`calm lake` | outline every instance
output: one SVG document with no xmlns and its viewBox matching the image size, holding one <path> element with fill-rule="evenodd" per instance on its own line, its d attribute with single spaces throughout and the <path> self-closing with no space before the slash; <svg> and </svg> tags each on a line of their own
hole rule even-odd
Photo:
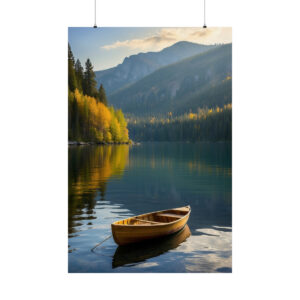
<svg viewBox="0 0 300 300">
<path fill-rule="evenodd" d="M 69 146 L 69 225 L 68 230 L 69 272 L 232 272 L 232 192 L 231 143 L 152 143 L 148 142 L 137 146 L 119 145 L 95 146 Z M 189 204 L 192 210 L 188 224 L 181 232 L 160 240 L 140 245 L 118 247 L 111 236 L 98 247 L 91 251 L 94 246 L 111 235 L 110 224 L 117 220 L 143 213 L 188 205 Z"/>
</svg>

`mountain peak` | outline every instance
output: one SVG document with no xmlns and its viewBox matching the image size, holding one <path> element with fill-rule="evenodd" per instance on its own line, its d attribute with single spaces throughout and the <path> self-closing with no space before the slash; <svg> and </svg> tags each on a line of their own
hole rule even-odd
<svg viewBox="0 0 300 300">
<path fill-rule="evenodd" d="M 167 48 L 173 47 L 184 46 L 192 45 L 196 45 L 199 46 L 199 45 L 203 46 L 202 45 L 197 43 L 186 41 L 181 41 L 177 42 Z"/>
<path fill-rule="evenodd" d="M 192 111 L 196 112 L 198 108 L 209 108 L 220 107 L 231 102 L 232 47 L 230 43 L 227 45 L 219 46 L 212 49 L 187 58 L 166 66 L 162 67 L 134 83 L 123 88 L 115 93 L 110 94 L 108 99 L 110 104 L 117 108 L 121 108 L 123 112 L 131 115 L 152 117 L 150 116 L 166 115 L 168 111 L 178 115 Z"/>
<path fill-rule="evenodd" d="M 113 93 L 127 85 L 135 82 L 160 68 L 177 62 L 181 60 L 209 50 L 214 46 L 203 45 L 186 41 L 180 41 L 158 52 L 152 52 L 140 53 L 125 57 L 122 63 L 113 68 L 101 71 L 96 71 L 96 78 L 98 85 L 103 84 L 107 94 Z"/>
</svg>

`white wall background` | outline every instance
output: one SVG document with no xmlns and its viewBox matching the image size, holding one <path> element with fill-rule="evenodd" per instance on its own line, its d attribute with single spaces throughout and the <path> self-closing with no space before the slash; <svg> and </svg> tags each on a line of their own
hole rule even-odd
<svg viewBox="0 0 300 300">
<path fill-rule="evenodd" d="M 1 142 L 0 151 L 1 245 L 0 249 L 1 287 L 1 299 L 114 299 L 118 298 L 153 299 L 153 293 L 158 292 L 158 299 L 184 298 L 191 299 L 299 299 L 299 197 L 299 128 L 300 112 L 299 73 L 300 67 L 299 22 L 299 5 L 297 1 L 259 1 L 207 0 L 207 26 L 233 26 L 233 110 L 234 114 L 233 149 L 233 274 L 164 274 L 130 275 L 100 274 L 67 274 L 67 267 L 67 55 L 67 26 L 93 26 L 93 0 L 11 1 L 5 0 L 0 3 L 0 84 L 0 136 Z M 98 26 L 203 26 L 202 0 L 138 0 L 98 0 Z"/>
</svg>

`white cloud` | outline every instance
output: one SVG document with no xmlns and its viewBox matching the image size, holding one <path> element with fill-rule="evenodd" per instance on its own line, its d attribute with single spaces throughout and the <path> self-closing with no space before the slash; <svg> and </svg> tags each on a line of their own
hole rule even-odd
<svg viewBox="0 0 300 300">
<path fill-rule="evenodd" d="M 116 41 L 115 43 L 103 46 L 101 48 L 108 50 L 120 48 L 122 47 L 144 51 L 158 51 L 175 43 L 179 41 L 188 41 L 203 44 L 228 43 L 232 42 L 232 33 L 231 28 L 227 27 L 220 27 L 216 28 L 209 28 L 205 29 L 201 28 L 164 28 L 160 30 L 157 34 L 138 39 L 134 39 L 122 41 Z"/>
</svg>

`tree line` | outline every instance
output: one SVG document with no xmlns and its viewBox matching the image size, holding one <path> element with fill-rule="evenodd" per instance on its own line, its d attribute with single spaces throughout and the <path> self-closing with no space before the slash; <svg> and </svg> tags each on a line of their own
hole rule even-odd
<svg viewBox="0 0 300 300">
<path fill-rule="evenodd" d="M 180 116 L 173 117 L 171 111 L 166 118 L 155 118 L 155 117 L 144 119 L 131 117 L 128 122 L 128 126 L 132 138 L 136 141 L 218 141 L 228 141 L 232 139 L 232 104 L 227 104 L 222 107 L 217 107 L 209 109 L 208 108 L 200 109 L 195 113 L 190 112 Z"/>
<path fill-rule="evenodd" d="M 102 83 L 98 90 L 97 88 L 96 78 L 91 61 L 87 59 L 84 70 L 79 59 L 75 60 L 70 45 L 68 45 L 68 125 L 68 130 L 69 140 L 83 141 L 104 142 L 126 143 L 129 142 L 127 123 L 121 110 L 115 110 L 112 106 L 108 106 L 106 94 Z"/>
</svg>

